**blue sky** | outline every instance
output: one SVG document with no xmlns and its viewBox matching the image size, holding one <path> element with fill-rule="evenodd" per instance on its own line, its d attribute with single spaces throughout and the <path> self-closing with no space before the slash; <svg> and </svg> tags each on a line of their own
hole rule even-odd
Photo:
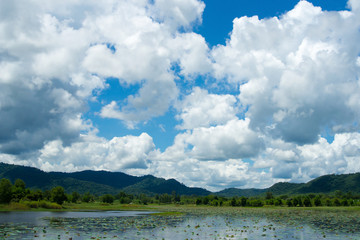
<svg viewBox="0 0 360 240">
<path fill-rule="evenodd" d="M 266 18 L 279 17 L 288 11 L 294 8 L 298 1 L 294 0 L 285 1 L 281 0 L 273 1 L 258 0 L 254 1 L 224 0 L 226 1 L 209 0 L 204 2 L 206 6 L 202 18 L 202 23 L 193 27 L 195 32 L 203 36 L 210 48 L 219 44 L 224 45 L 232 30 L 234 19 L 244 16 L 257 16 L 261 19 Z M 153 137 L 155 145 L 163 151 L 173 143 L 174 137 L 179 133 L 174 127 L 179 123 L 175 118 L 176 111 L 170 108 L 164 115 L 150 119 L 150 120 L 139 124 L 133 129 L 127 128 L 123 123 L 113 119 L 105 119 L 96 114 L 101 110 L 102 103 L 90 103 L 90 107 L 89 116 L 98 129 L 100 130 L 99 135 L 110 139 L 117 136 L 124 136 L 129 134 L 138 135 L 143 132 L 147 132 Z M 117 79 L 108 78 L 107 82 L 110 86 L 100 94 L 98 100 L 109 102 L 114 100 L 119 101 L 125 100 L 127 96 L 136 94 L 139 89 L 139 85 L 131 86 L 122 86 Z M 343 0 L 335 1 L 328 1 L 323 0 L 319 1 L 309 1 L 316 6 L 320 6 L 323 10 L 330 11 L 339 11 L 347 9 L 347 1 Z M 194 83 L 185 85 L 181 81 L 177 83 L 183 91 L 189 91 L 192 87 L 197 86 L 207 88 L 206 80 L 209 81 L 209 76 L 198 76 Z M 240 92 L 235 88 L 229 89 L 215 89 L 216 93 L 223 93 L 237 94 Z M 324 131 L 323 136 L 332 141 L 333 137 L 328 131 Z M 210 91 L 214 91 L 214 89 L 209 89 Z"/>
<path fill-rule="evenodd" d="M 294 6 L 299 2 L 296 0 L 276 0 L 272 1 L 258 0 L 251 1 L 243 0 L 227 0 L 221 1 L 213 0 L 205 1 L 206 7 L 203 16 L 203 24 L 198 27 L 198 32 L 204 36 L 210 46 L 213 46 L 219 44 L 224 44 L 229 34 L 232 30 L 233 25 L 232 22 L 234 18 L 245 16 L 252 16 L 257 15 L 260 19 L 265 18 L 269 18 L 279 16 L 294 8 Z M 316 6 L 320 6 L 323 10 L 332 11 L 345 10 L 348 2 L 344 0 L 335 1 L 317 0 L 315 1 L 309 1 Z"/>
<path fill-rule="evenodd" d="M 358 124 L 360 113 L 360 4 L 358 0 L 321 1 L 213 0 L 140 0 L 98 2 L 100 1 L 32 1 L 4 1 L 0 3 L 0 94 L 0 161 L 37 167 L 47 171 L 79 171 L 88 169 L 126 172 L 135 175 L 151 174 L 163 178 L 174 178 L 190 186 L 203 187 L 214 191 L 230 187 L 247 188 L 264 188 L 280 181 L 305 182 L 324 174 L 360 172 L 360 129 Z"/>
</svg>

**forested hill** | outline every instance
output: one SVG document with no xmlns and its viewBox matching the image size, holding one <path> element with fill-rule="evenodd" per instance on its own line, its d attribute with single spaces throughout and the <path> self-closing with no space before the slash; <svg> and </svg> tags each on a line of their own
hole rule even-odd
<svg viewBox="0 0 360 240">
<path fill-rule="evenodd" d="M 35 168 L 2 163 L 0 161 L 0 178 L 7 178 L 13 182 L 18 178 L 23 180 L 29 188 L 35 189 L 48 190 L 56 186 L 62 186 L 68 194 L 74 191 L 82 194 L 88 192 L 95 195 L 112 194 L 116 194 L 122 191 L 131 194 L 139 194 L 144 193 L 150 195 L 161 194 L 166 193 L 170 194 L 174 191 L 180 195 L 192 195 L 205 196 L 211 194 L 228 197 L 237 196 L 243 196 L 248 197 L 262 195 L 270 191 L 273 195 L 287 195 L 313 193 L 332 193 L 338 190 L 344 193 L 351 192 L 355 194 L 360 194 L 360 173 L 336 175 L 327 175 L 319 177 L 307 183 L 278 183 L 266 189 L 243 189 L 231 188 L 218 192 L 214 193 L 202 188 L 192 188 L 180 183 L 174 179 L 167 180 L 149 175 L 140 177 L 132 176 L 119 172 L 97 171 L 84 171 L 71 173 L 49 172 L 45 172 Z"/>
<path fill-rule="evenodd" d="M 151 195 L 167 193 L 170 194 L 174 191 L 180 195 L 195 195 L 202 196 L 209 195 L 211 192 L 201 188 L 191 188 L 184 185 L 173 179 L 166 180 L 162 178 L 158 178 L 149 175 L 140 177 L 132 176 L 119 172 L 95 171 L 84 171 L 71 173 L 49 172 L 45 172 L 35 168 L 9 164 L 0 163 L 0 178 L 7 178 L 13 182 L 18 178 L 23 180 L 29 188 L 35 189 L 48 190 L 56 186 L 60 186 L 64 187 L 65 191 L 69 193 L 75 191 L 82 194 L 88 192 L 95 195 L 112 194 L 116 194 L 122 191 L 131 194 L 136 194 L 145 193 Z"/>
<path fill-rule="evenodd" d="M 235 196 L 244 196 L 249 197 L 264 194 L 267 192 L 270 192 L 274 195 L 291 195 L 313 193 L 327 193 L 325 194 L 333 193 L 336 191 L 340 191 L 344 193 L 350 192 L 356 194 L 360 194 L 360 173 L 353 173 L 355 174 L 327 175 L 321 176 L 306 183 L 295 183 L 281 182 L 275 184 L 269 188 L 263 189 L 235 189 L 237 188 L 226 189 L 218 193 L 219 195 L 228 197 Z"/>
</svg>

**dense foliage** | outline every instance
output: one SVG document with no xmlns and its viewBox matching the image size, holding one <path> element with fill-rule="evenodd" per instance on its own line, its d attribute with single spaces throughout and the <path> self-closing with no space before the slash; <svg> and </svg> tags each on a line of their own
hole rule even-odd
<svg viewBox="0 0 360 240">
<path fill-rule="evenodd" d="M 163 194 L 171 195 L 173 191 L 180 195 L 186 195 L 207 196 L 211 194 L 228 198 L 242 196 L 250 198 L 255 197 L 266 197 L 266 192 L 271 192 L 274 196 L 283 195 L 304 195 L 313 193 L 331 195 L 337 190 L 344 192 L 351 192 L 354 194 L 360 194 L 360 173 L 353 174 L 333 175 L 322 176 L 307 183 L 277 183 L 266 189 L 242 189 L 230 188 L 219 192 L 213 193 L 201 188 L 191 188 L 184 185 L 173 179 L 166 180 L 161 178 L 157 178 L 151 175 L 139 177 L 132 176 L 119 172 L 93 171 L 86 171 L 70 173 L 48 172 L 44 172 L 36 168 L 0 163 L 0 178 L 6 178 L 13 182 L 19 190 L 19 194 L 14 193 L 14 198 L 23 199 L 21 188 L 25 187 L 21 183 L 15 184 L 16 179 L 21 178 L 30 189 L 38 189 L 44 192 L 49 191 L 57 186 L 63 186 L 65 193 L 79 193 L 82 197 L 74 195 L 70 197 L 75 202 L 81 200 L 85 202 L 93 201 L 93 197 L 88 195 L 101 196 L 107 194 L 117 195 L 120 192 L 139 196 L 145 194 L 153 198 L 157 195 L 163 198 L 154 200 L 164 202 L 168 202 L 170 198 Z M 40 191 L 36 193 L 32 192 L 32 197 L 27 198 L 39 198 Z M 129 198 L 122 198 L 122 202 L 129 202 Z M 6 199 L 0 199 L 0 201 L 6 202 Z M 308 199 L 304 202 L 308 204 Z M 9 184 L 5 182 L 1 184 Z M 312 199 L 312 204 L 315 204 Z"/>
<path fill-rule="evenodd" d="M 98 195 L 94 195 L 89 193 L 81 194 L 74 192 L 67 194 L 62 186 L 56 186 L 50 190 L 42 191 L 38 189 L 34 190 L 27 188 L 24 181 L 18 179 L 12 184 L 10 180 L 4 178 L 0 180 L 0 203 L 4 204 L 15 203 L 22 203 L 32 208 L 60 208 L 64 202 L 73 203 L 78 203 L 101 202 L 105 204 L 112 204 L 116 201 L 121 204 L 171 204 L 188 205 L 186 204 L 220 207 L 224 206 L 241 207 L 283 206 L 284 207 L 308 207 L 331 206 L 360 206 L 360 195 L 349 192 L 345 193 L 338 190 L 331 194 L 307 194 L 285 195 L 278 196 L 270 192 L 258 197 L 248 197 L 242 196 L 226 197 L 215 195 L 201 196 L 191 195 L 193 196 L 184 195 L 180 195 L 174 191 L 170 194 L 157 194 L 153 196 L 145 194 L 128 194 L 122 191 L 114 195 L 110 194 Z"/>
<path fill-rule="evenodd" d="M 173 179 L 166 180 L 149 175 L 140 177 L 131 176 L 120 172 L 92 171 L 86 171 L 70 173 L 48 172 L 44 172 L 36 168 L 0 163 L 0 178 L 6 178 L 13 182 L 19 193 L 14 192 L 12 197 L 19 199 L 24 198 L 22 197 L 24 185 L 20 183 L 15 183 L 16 179 L 21 178 L 31 190 L 38 189 L 38 192 L 26 193 L 28 199 L 35 199 L 40 198 L 39 194 L 44 194 L 46 191 L 48 195 L 42 197 L 51 198 L 51 189 L 61 185 L 66 193 L 74 193 L 75 195 L 70 196 L 73 202 L 81 201 L 86 202 L 94 201 L 94 196 L 101 196 L 107 194 L 111 194 L 114 196 L 120 192 L 138 196 L 145 194 L 153 198 L 158 195 L 163 198 L 154 200 L 164 203 L 169 201 L 169 197 L 164 194 L 171 195 L 173 191 L 182 196 L 186 195 L 191 196 L 193 195 L 206 197 L 211 194 L 228 198 L 241 196 L 250 198 L 259 197 L 266 197 L 266 192 L 271 192 L 274 196 L 285 195 L 304 195 L 313 193 L 327 195 L 333 195 L 337 189 L 346 193 L 360 194 L 360 173 L 353 174 L 333 175 L 322 176 L 307 183 L 277 183 L 266 189 L 242 189 L 230 188 L 219 192 L 213 193 L 201 188 L 191 188 L 184 185 Z M 131 201 L 129 197 L 121 199 L 125 203 Z M 9 182 L 2 182 L 1 184 L 9 185 Z M 311 204 L 315 205 L 314 199 L 311 199 Z M 6 197 L 0 202 L 7 202 Z M 142 201 L 148 202 L 143 196 Z M 307 205 L 309 201 L 304 199 Z M 322 206 L 324 199 L 321 199 Z M 318 199 L 316 204 L 320 204 Z M 3 197 L 7 194 L 1 194 Z"/>
<path fill-rule="evenodd" d="M 32 189 L 49 190 L 57 186 L 62 186 L 67 193 L 76 192 L 80 194 L 84 194 L 88 192 L 93 195 L 101 195 L 110 194 L 114 195 L 121 191 L 138 195 L 142 193 L 153 196 L 166 193 L 170 195 L 173 190 L 182 195 L 207 195 L 211 192 L 201 188 L 191 188 L 184 185 L 173 179 L 166 180 L 162 178 L 157 178 L 151 175 L 139 177 L 132 176 L 119 172 L 95 171 L 86 171 L 70 173 L 50 172 L 44 172 L 36 168 L 2 163 L 0 161 L 0 178 L 6 178 L 13 182 L 20 177 L 25 181 L 28 187 Z"/>
</svg>

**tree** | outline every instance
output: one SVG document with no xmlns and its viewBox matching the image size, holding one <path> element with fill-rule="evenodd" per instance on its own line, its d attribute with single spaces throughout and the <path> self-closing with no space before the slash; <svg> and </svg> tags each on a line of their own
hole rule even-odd
<svg viewBox="0 0 360 240">
<path fill-rule="evenodd" d="M 341 205 L 344 206 L 349 206 L 348 200 L 347 199 L 343 199 L 342 201 L 341 199 Z"/>
<path fill-rule="evenodd" d="M 26 185 L 24 181 L 20 179 L 16 179 L 14 185 L 14 187 L 19 188 L 25 190 L 26 186 Z"/>
<path fill-rule="evenodd" d="M 296 207 L 297 207 L 299 203 L 298 198 L 295 197 L 292 202 L 293 202 L 293 206 Z"/>
<path fill-rule="evenodd" d="M 43 195 L 44 200 L 46 200 L 50 201 L 51 199 L 51 191 L 49 190 L 45 190 L 43 194 Z"/>
<path fill-rule="evenodd" d="M 312 206 L 310 198 L 307 196 L 306 196 L 303 202 L 303 203 L 305 206 L 306 207 L 311 207 Z"/>
<path fill-rule="evenodd" d="M 287 207 L 292 207 L 293 206 L 293 202 L 292 199 L 288 198 L 290 199 L 287 199 L 286 204 L 289 206 Z"/>
<path fill-rule="evenodd" d="M 204 205 L 208 205 L 209 203 L 209 197 L 207 196 L 205 196 L 202 201 L 202 202 Z"/>
<path fill-rule="evenodd" d="M 237 202 L 235 197 L 234 196 L 231 200 L 230 205 L 233 206 L 237 206 Z"/>
<path fill-rule="evenodd" d="M 113 196 L 110 194 L 107 194 L 103 195 L 101 199 L 103 201 L 101 202 L 112 204 L 114 201 L 114 196 Z"/>
<path fill-rule="evenodd" d="M 0 203 L 10 203 L 10 202 L 12 198 L 12 185 L 10 181 L 10 180 L 3 178 L 0 182 Z"/>
<path fill-rule="evenodd" d="M 170 195 L 166 193 L 165 194 L 161 194 L 159 197 L 159 202 L 162 203 L 171 203 L 172 200 Z"/>
<path fill-rule="evenodd" d="M 94 200 L 94 197 L 88 192 L 84 194 L 82 198 L 82 201 L 86 203 L 88 203 Z"/>
<path fill-rule="evenodd" d="M 121 197 L 119 200 L 121 204 L 127 204 L 131 203 L 131 199 L 130 198 L 126 196 L 127 197 Z"/>
<path fill-rule="evenodd" d="M 266 198 L 267 200 L 272 199 L 273 199 L 273 195 L 272 192 L 266 192 Z"/>
<path fill-rule="evenodd" d="M 76 203 L 79 199 L 80 201 L 80 194 L 75 191 L 74 191 L 71 196 L 71 202 L 74 203 Z"/>
<path fill-rule="evenodd" d="M 334 192 L 336 198 L 342 198 L 343 196 L 343 192 L 340 190 L 336 190 L 335 193 Z"/>
<path fill-rule="evenodd" d="M 247 198 L 243 196 L 242 198 L 241 196 L 240 203 L 242 207 L 248 206 L 247 205 Z"/>
<path fill-rule="evenodd" d="M 328 206 L 332 206 L 332 203 L 330 199 L 328 197 L 325 201 L 325 205 Z"/>
<path fill-rule="evenodd" d="M 122 191 L 120 192 L 116 195 L 117 200 L 118 199 L 119 199 L 127 197 L 127 194 L 125 192 Z"/>
<path fill-rule="evenodd" d="M 33 190 L 29 192 L 26 196 L 26 199 L 33 201 L 38 201 L 43 199 L 43 192 L 41 190 L 37 189 L 38 190 Z"/>
<path fill-rule="evenodd" d="M 341 204 L 338 198 L 335 198 L 333 201 L 334 206 L 340 206 Z"/>
<path fill-rule="evenodd" d="M 298 195 L 297 200 L 298 198 L 298 203 L 299 207 L 303 207 L 303 201 L 300 195 L 299 197 Z"/>
<path fill-rule="evenodd" d="M 26 186 L 24 181 L 20 179 L 16 179 L 16 180 L 13 186 L 13 197 L 12 195 L 13 200 L 17 202 L 24 198 L 25 196 L 29 190 L 26 189 Z"/>
<path fill-rule="evenodd" d="M 322 204 L 320 196 L 316 196 L 314 200 L 314 205 L 317 206 L 321 206 Z"/>
<path fill-rule="evenodd" d="M 282 199 L 278 197 L 278 198 L 275 199 L 274 204 L 276 206 L 281 206 L 283 204 Z"/>
<path fill-rule="evenodd" d="M 250 200 L 250 205 L 253 207 L 262 207 L 264 205 L 262 201 L 259 199 L 255 199 L 251 201 Z"/>
<path fill-rule="evenodd" d="M 181 198 L 180 200 L 180 195 L 177 194 L 176 191 L 172 191 L 172 200 L 175 204 L 176 203 L 180 202 Z"/>
<path fill-rule="evenodd" d="M 147 205 L 148 204 L 150 200 L 149 197 L 145 194 L 140 194 L 139 199 L 142 204 Z"/>
<path fill-rule="evenodd" d="M 68 200 L 63 187 L 59 186 L 56 187 L 54 187 L 51 191 L 51 197 L 52 201 L 58 203 L 56 204 L 62 205 L 64 201 Z"/>
</svg>

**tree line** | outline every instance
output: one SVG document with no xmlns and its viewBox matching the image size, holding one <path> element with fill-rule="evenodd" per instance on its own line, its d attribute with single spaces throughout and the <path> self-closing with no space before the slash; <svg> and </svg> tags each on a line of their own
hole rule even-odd
<svg viewBox="0 0 360 240">
<path fill-rule="evenodd" d="M 346 193 L 340 191 L 336 191 L 332 194 L 302 194 L 287 196 L 289 195 L 273 196 L 272 192 L 267 192 L 265 196 L 255 197 L 243 197 L 245 196 L 228 198 L 212 195 L 201 197 L 197 197 L 195 204 L 198 205 L 223 206 L 230 206 L 237 207 L 235 206 L 246 207 L 261 207 L 265 205 L 270 206 L 304 207 L 334 206 L 336 207 L 339 206 L 360 206 L 360 195 L 354 195 L 350 192 Z"/>
<path fill-rule="evenodd" d="M 202 196 L 189 196 L 185 195 L 181 196 L 174 191 L 170 194 L 158 194 L 151 196 L 144 194 L 138 194 L 134 195 L 123 192 L 114 195 L 110 194 L 106 194 L 101 196 L 93 195 L 88 192 L 84 194 L 79 194 L 78 192 L 66 193 L 63 187 L 57 186 L 45 191 L 26 188 L 26 184 L 22 179 L 16 179 L 13 185 L 10 180 L 4 178 L 0 180 L 0 204 L 18 203 L 20 202 L 32 208 L 60 208 L 64 202 L 77 204 L 78 203 L 101 202 L 107 204 L 111 204 L 116 201 L 121 204 L 178 204 L 189 204 L 213 206 L 221 207 L 221 206 L 244 207 L 261 207 L 265 205 L 276 206 L 298 207 L 327 206 L 360 206 L 360 196 L 352 194 L 351 192 L 345 193 L 336 190 L 333 194 L 315 194 L 289 195 L 273 196 L 272 192 L 267 192 L 264 196 L 254 197 L 246 197 L 242 196 L 234 197 L 223 197 L 214 195 Z"/>
<path fill-rule="evenodd" d="M 164 194 L 153 196 L 151 197 L 145 194 L 132 195 L 121 192 L 115 195 L 107 194 L 100 196 L 94 195 L 89 193 L 81 194 L 75 191 L 70 194 L 66 193 L 63 187 L 59 186 L 53 187 L 52 189 L 43 191 L 38 189 L 37 190 L 26 188 L 25 182 L 19 178 L 15 180 L 13 185 L 9 179 L 4 178 L 0 180 L 0 204 L 18 203 L 20 202 L 25 204 L 32 208 L 42 207 L 43 208 L 61 208 L 61 206 L 64 202 L 71 203 L 79 203 L 100 202 L 110 204 L 117 200 L 121 204 L 128 204 L 132 203 L 139 204 L 162 203 L 169 203 L 180 202 L 180 196 L 173 192 L 173 194 Z"/>
</svg>

